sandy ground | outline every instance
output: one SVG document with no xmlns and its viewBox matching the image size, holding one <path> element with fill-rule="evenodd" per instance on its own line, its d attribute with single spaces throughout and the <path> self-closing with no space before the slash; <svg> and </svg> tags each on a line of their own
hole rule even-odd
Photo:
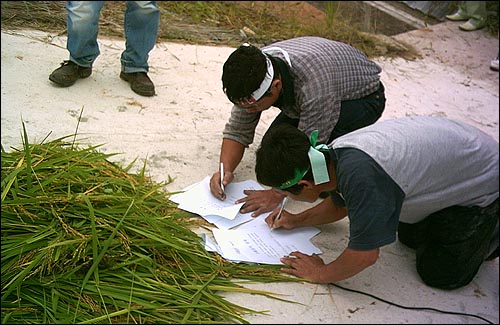
<svg viewBox="0 0 500 325">
<path fill-rule="evenodd" d="M 150 76 L 156 85 L 157 95 L 148 99 L 132 92 L 127 83 L 119 79 L 119 56 L 124 47 L 124 41 L 100 39 L 101 55 L 95 63 L 92 75 L 69 88 L 58 88 L 49 82 L 48 75 L 69 55 L 65 49 L 66 39 L 37 31 L 2 31 L 1 38 L 1 142 L 4 148 L 21 147 L 22 121 L 26 126 L 30 142 L 39 142 L 47 136 L 51 139 L 78 133 L 79 144 L 102 144 L 101 151 L 116 154 L 113 160 L 127 164 L 136 158 L 148 161 L 148 172 L 155 181 L 164 181 L 171 177 L 175 180 L 166 187 L 170 191 L 177 191 L 212 174 L 217 169 L 222 130 L 232 107 L 221 90 L 222 65 L 234 48 L 164 43 L 157 44 L 150 57 Z M 382 80 L 386 86 L 387 108 L 382 119 L 416 115 L 444 116 L 469 122 L 490 134 L 498 141 L 499 73 L 489 69 L 489 62 L 498 53 L 499 39 L 487 35 L 486 31 L 466 32 L 459 31 L 457 22 L 444 22 L 427 29 L 417 30 L 396 36 L 398 40 L 411 43 L 419 49 L 424 58 L 414 61 L 379 58 L 375 60 L 383 67 Z M 250 286 L 282 294 L 284 298 L 300 303 L 294 304 L 261 297 L 238 294 L 226 294 L 228 300 L 255 310 L 269 310 L 268 315 L 251 315 L 246 318 L 252 323 L 481 323 L 479 319 L 466 316 L 443 314 L 438 312 L 408 310 L 389 305 L 374 298 L 324 285 L 287 283 L 283 284 L 256 284 Z M 423 284 L 416 273 L 414 253 L 397 242 L 383 248 L 377 264 L 354 277 L 342 282 L 342 286 L 362 291 L 405 306 L 424 307 L 478 315 L 496 324 L 499 320 L 499 268 L 498 259 L 484 264 L 470 285 L 450 292 L 432 289 Z M 331 261 L 342 252 L 348 241 L 348 223 L 344 222 L 320 227 L 322 232 L 312 240 L 324 252 L 323 259 Z M 265 112 L 257 131 L 256 141 L 247 152 L 236 173 L 236 181 L 255 178 L 253 170 L 254 152 L 264 132 L 277 113 L 276 108 Z M 301 210 L 303 205 L 294 203 L 290 210 Z"/>
</svg>

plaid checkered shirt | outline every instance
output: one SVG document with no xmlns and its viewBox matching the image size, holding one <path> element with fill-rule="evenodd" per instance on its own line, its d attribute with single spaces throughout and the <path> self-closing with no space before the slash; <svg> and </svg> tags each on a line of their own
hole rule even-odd
<svg viewBox="0 0 500 325">
<path fill-rule="evenodd" d="M 294 104 L 289 107 L 285 106 L 281 107 L 282 112 L 292 118 L 299 118 L 298 128 L 308 135 L 315 129 L 319 130 L 318 143 L 326 143 L 339 118 L 342 101 L 357 99 L 364 97 L 376 91 L 379 87 L 381 67 L 356 48 L 344 43 L 317 37 L 300 37 L 274 43 L 262 48 L 278 47 L 288 52 L 292 66 L 287 65 L 293 81 Z M 249 113 L 244 109 L 235 105 L 232 108 L 230 119 L 226 124 L 222 137 L 231 139 L 240 143 L 247 147 L 253 142 L 256 128 L 260 118 L 261 113 Z M 272 56 L 286 61 L 281 51 L 271 52 Z"/>
</svg>

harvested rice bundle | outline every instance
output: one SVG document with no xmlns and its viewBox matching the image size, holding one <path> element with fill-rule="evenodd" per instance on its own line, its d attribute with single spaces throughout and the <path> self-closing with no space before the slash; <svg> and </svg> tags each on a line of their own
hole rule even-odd
<svg viewBox="0 0 500 325">
<path fill-rule="evenodd" d="M 295 280 L 279 274 L 277 267 L 233 264 L 205 250 L 199 236 L 189 228 L 193 226 L 192 215 L 176 208 L 162 188 L 166 184 L 154 184 L 145 174 L 145 164 L 139 174 L 128 173 L 133 164 L 123 168 L 107 159 L 112 155 L 100 153 L 97 146 L 82 149 L 67 141 L 67 137 L 40 144 L 29 144 L 25 130 L 23 150 L 2 151 L 1 162 L 2 233 L 1 238 L 2 287 L 1 310 L 2 323 L 195 323 L 248 322 L 241 316 L 254 311 L 228 302 L 217 293 L 224 291 L 237 291 L 274 297 L 271 293 L 249 289 L 237 284 L 233 278 L 265 282 Z"/>
</svg>

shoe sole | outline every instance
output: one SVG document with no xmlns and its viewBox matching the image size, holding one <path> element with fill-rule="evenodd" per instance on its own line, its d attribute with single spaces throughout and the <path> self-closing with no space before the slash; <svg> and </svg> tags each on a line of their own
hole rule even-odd
<svg viewBox="0 0 500 325">
<path fill-rule="evenodd" d="M 138 90 L 134 89 L 131 87 L 132 90 L 136 93 L 142 96 L 149 97 L 153 96 L 155 95 L 155 91 L 154 90 L 150 92 L 136 91 Z"/>
<path fill-rule="evenodd" d="M 142 96 L 149 97 L 151 97 L 155 95 L 155 91 L 149 92 L 141 92 L 136 90 L 132 88 L 131 88 L 134 92 Z"/>
</svg>

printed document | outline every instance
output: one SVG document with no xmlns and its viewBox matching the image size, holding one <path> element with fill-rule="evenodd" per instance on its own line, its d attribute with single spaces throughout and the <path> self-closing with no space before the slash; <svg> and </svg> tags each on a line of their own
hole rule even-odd
<svg viewBox="0 0 500 325">
<path fill-rule="evenodd" d="M 244 203 L 235 204 L 235 201 L 246 196 L 243 192 L 245 190 L 261 190 L 265 189 L 260 184 L 253 180 L 249 180 L 241 182 L 234 182 L 226 186 L 225 191 L 226 195 L 226 199 L 222 201 L 216 198 L 211 194 L 209 184 L 210 178 L 208 175 L 200 182 L 187 187 L 180 193 L 171 196 L 170 200 L 178 204 L 178 208 L 194 213 L 199 215 L 209 222 L 221 229 L 230 229 L 247 222 L 253 220 L 251 213 L 240 213 L 239 210 Z M 267 216 L 269 212 L 264 215 Z"/>
<path fill-rule="evenodd" d="M 215 241 L 211 240 L 210 236 L 204 235 L 205 249 L 216 252 L 226 259 L 235 262 L 270 264 L 282 264 L 280 258 L 296 251 L 311 255 L 312 253 L 321 254 L 321 250 L 311 243 L 310 239 L 320 232 L 319 228 L 311 227 L 303 227 L 291 230 L 277 229 L 272 230 L 265 222 L 265 218 L 271 213 L 262 214 L 255 218 L 251 217 L 251 213 L 241 214 L 239 210 L 243 204 L 234 204 L 235 201 L 246 196 L 243 191 L 248 189 L 253 190 L 263 190 L 263 186 L 252 180 L 231 183 L 225 187 L 226 199 L 222 201 L 216 198 L 211 194 L 209 185 L 210 177 L 206 176 L 203 180 L 188 187 L 182 192 L 171 196 L 170 200 L 178 204 L 179 208 L 199 215 L 209 222 L 218 227 L 211 230 Z"/>
<path fill-rule="evenodd" d="M 321 231 L 314 227 L 302 227 L 291 230 L 277 229 L 271 230 L 262 217 L 235 229 L 226 230 L 218 229 L 213 229 L 212 231 L 218 246 L 217 250 L 221 256 L 228 260 L 235 262 L 246 262 L 266 264 L 282 264 L 280 258 L 293 252 L 298 251 L 310 255 L 314 253 L 321 254 L 321 250 L 311 243 L 310 239 Z"/>
</svg>

